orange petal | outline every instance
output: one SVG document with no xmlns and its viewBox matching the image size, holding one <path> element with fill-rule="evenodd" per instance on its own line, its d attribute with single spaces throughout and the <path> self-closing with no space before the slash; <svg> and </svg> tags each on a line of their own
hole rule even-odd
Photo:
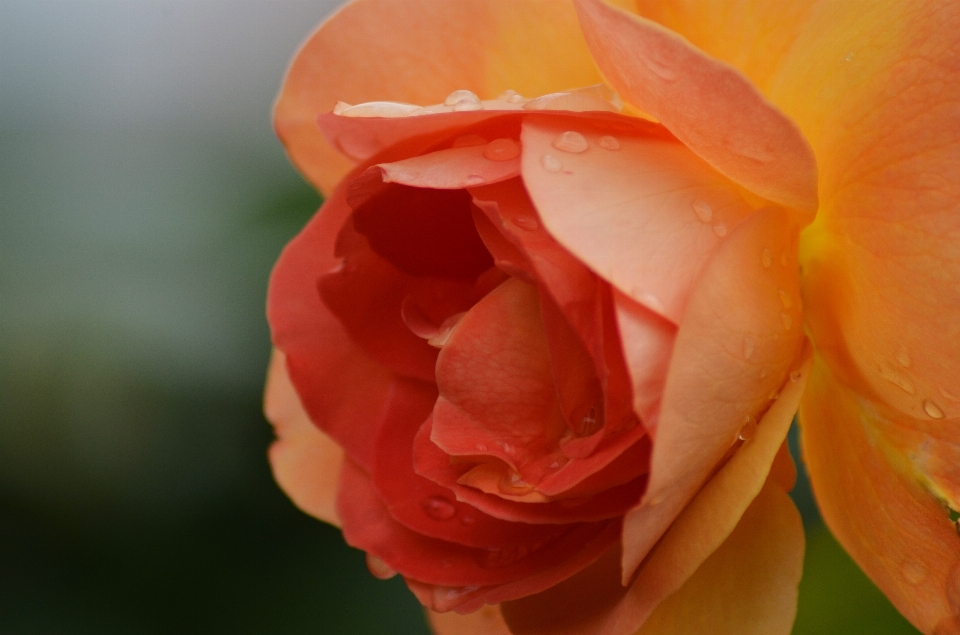
<svg viewBox="0 0 960 635">
<path fill-rule="evenodd" d="M 544 2 L 537 0 L 460 0 L 453 2 L 394 0 L 359 0 L 346 5 L 323 24 L 304 44 L 290 66 L 274 111 L 274 124 L 294 163 L 314 183 L 327 192 L 346 172 L 350 163 L 323 139 L 316 127 L 316 115 L 331 111 L 338 100 L 354 104 L 371 101 L 388 100 L 426 105 L 441 102 L 452 90 L 469 89 L 484 98 L 495 97 L 508 88 L 533 97 L 601 81 L 585 45 L 573 6 L 566 2 Z"/>
<path fill-rule="evenodd" d="M 680 323 L 692 286 L 705 265 L 729 232 L 752 212 L 734 185 L 680 144 L 614 128 L 602 121 L 528 117 L 522 125 L 522 172 L 525 185 L 548 231 L 565 247 L 623 293 L 675 323 Z"/>
<path fill-rule="evenodd" d="M 803 454 L 824 520 L 854 559 L 912 623 L 925 633 L 957 633 L 953 619 L 960 615 L 960 541 L 947 513 L 924 486 L 923 477 L 910 468 L 917 456 L 909 456 L 886 440 L 887 429 L 900 424 L 905 417 L 884 406 L 858 396 L 842 386 L 824 363 L 818 360 L 801 408 Z M 944 447 L 932 435 L 915 450 L 936 456 Z"/>
<path fill-rule="evenodd" d="M 804 339 L 801 329 L 797 269 L 789 264 L 795 261 L 795 228 L 783 211 L 761 210 L 745 221 L 727 238 L 697 284 L 675 342 L 653 448 L 650 483 L 643 504 L 626 516 L 624 538 L 624 576 L 628 579 L 643 558 L 733 444 L 741 428 L 768 406 L 799 357 Z M 779 438 L 769 457 L 771 462 L 783 437 Z M 786 254 L 786 267 L 778 263 L 779 254 Z"/>
<path fill-rule="evenodd" d="M 802 571 L 803 533 L 800 518 L 790 499 L 771 481 L 737 513 L 734 523 L 717 543 L 709 539 L 710 547 L 696 560 L 686 557 L 684 545 L 700 554 L 703 544 L 698 528 L 710 533 L 710 526 L 687 524 L 681 532 L 672 530 L 651 557 L 666 553 L 651 570 L 655 575 L 638 577 L 627 589 L 619 585 L 615 550 L 582 573 L 541 594 L 501 605 L 505 617 L 514 635 L 662 635 L 696 633 L 724 635 L 789 633 L 796 611 L 797 588 Z"/>
<path fill-rule="evenodd" d="M 384 182 L 392 182 L 415 187 L 439 189 L 457 189 L 495 183 L 519 176 L 520 172 L 520 145 L 511 139 L 501 139 L 489 144 L 440 150 L 397 162 L 380 164 Z M 505 159 L 492 159 L 486 156 L 492 152 L 488 148 L 494 148 L 493 152 L 503 149 Z"/>
<path fill-rule="evenodd" d="M 720 172 L 764 198 L 806 212 L 817 210 L 817 168 L 813 152 L 795 124 L 763 97 L 753 84 L 736 69 L 707 55 L 676 34 L 651 21 L 609 6 L 602 0 L 575 0 L 588 44 L 600 68 L 611 84 L 629 102 L 657 118 L 683 142 Z"/>
<path fill-rule="evenodd" d="M 265 391 L 264 404 L 265 416 L 273 425 L 277 439 L 269 448 L 269 458 L 275 479 L 283 490 L 302 511 L 338 527 L 340 523 L 335 507 L 336 493 L 344 452 L 332 439 L 318 429 L 309 419 L 287 374 L 285 356 L 281 351 L 274 349 L 271 358 Z"/>
<path fill-rule="evenodd" d="M 426 614 L 431 628 L 435 635 L 511 635 L 503 619 L 498 605 L 485 605 L 477 611 L 466 615 L 462 615 L 452 611 L 444 613 L 440 613 L 427 609 Z"/>
</svg>

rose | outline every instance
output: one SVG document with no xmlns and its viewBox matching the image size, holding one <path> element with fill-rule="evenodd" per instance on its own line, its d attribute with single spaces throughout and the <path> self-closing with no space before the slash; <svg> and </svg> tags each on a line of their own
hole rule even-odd
<svg viewBox="0 0 960 635">
<path fill-rule="evenodd" d="M 618 175 L 617 166 L 605 164 L 597 159 L 603 136 L 613 136 L 621 146 L 616 157 L 633 151 L 636 136 L 648 138 L 655 130 L 633 121 L 628 124 L 612 115 L 591 114 L 562 117 L 555 112 L 548 118 L 530 117 L 528 112 L 510 115 L 522 120 L 526 136 L 520 139 L 526 161 L 536 148 L 543 149 L 544 131 L 565 132 L 572 121 L 586 132 L 580 132 L 588 143 L 587 160 L 564 156 L 574 171 L 571 181 L 580 183 L 580 188 L 564 188 L 564 183 L 534 175 L 526 162 L 521 170 L 534 205 L 532 215 L 506 217 L 519 222 L 492 233 L 484 221 L 505 220 L 499 211 L 510 208 L 505 185 L 473 189 L 482 213 L 475 214 L 479 227 L 486 227 L 488 241 L 512 237 L 521 243 L 519 251 L 506 240 L 493 245 L 491 249 L 505 269 L 538 283 L 537 295 L 544 317 L 553 309 L 548 305 L 558 292 L 532 264 L 556 265 L 555 253 L 573 252 L 581 262 L 573 262 L 583 270 L 583 264 L 612 283 L 613 299 L 590 305 L 616 314 L 632 396 L 661 396 L 655 381 L 667 379 L 661 402 L 635 402 L 644 432 L 655 432 L 649 481 L 642 504 L 626 515 L 623 536 L 623 572 L 627 581 L 645 554 L 650 553 L 626 590 L 618 585 L 617 553 L 614 550 L 572 578 L 545 592 L 502 605 L 515 632 L 562 632 L 563 627 L 577 632 L 632 632 L 662 598 L 679 588 L 651 617 L 650 628 L 670 621 L 678 632 L 684 632 L 683 619 L 697 620 L 697 610 L 708 611 L 711 603 L 736 603 L 744 613 L 724 611 L 725 622 L 715 612 L 711 624 L 713 632 L 776 632 L 788 628 L 793 612 L 799 547 L 794 517 L 773 486 L 760 487 L 802 388 L 802 381 L 789 382 L 750 440 L 724 465 L 719 450 L 729 446 L 742 422 L 745 396 L 763 385 L 758 372 L 749 381 L 732 381 L 717 392 L 706 376 L 737 377 L 737 372 L 717 374 L 719 367 L 711 363 L 739 358 L 739 369 L 748 368 L 759 348 L 741 322 L 729 328 L 724 320 L 737 317 L 737 307 L 763 307 L 762 285 L 734 273 L 739 271 L 734 264 L 720 265 L 726 252 L 731 262 L 759 246 L 743 238 L 753 235 L 769 242 L 790 236 L 789 223 L 781 211 L 767 210 L 747 214 L 750 218 L 732 230 L 726 222 L 717 232 L 730 234 L 701 270 L 694 270 L 691 282 L 674 286 L 690 292 L 689 302 L 678 301 L 679 313 L 672 313 L 674 299 L 650 294 L 648 285 L 677 280 L 664 275 L 665 267 L 654 267 L 659 276 L 631 278 L 637 254 L 656 253 L 668 231 L 646 235 L 625 231 L 626 238 L 637 238 L 628 250 L 617 241 L 625 236 L 603 232 L 610 220 L 622 220 L 602 213 L 611 211 L 612 205 L 589 210 L 604 222 L 577 225 L 579 217 L 570 213 L 573 203 L 591 202 L 584 197 L 583 184 L 602 183 L 602 194 L 611 188 L 611 175 Z M 844 234 L 845 214 L 864 211 L 840 195 L 826 205 L 828 222 L 819 223 L 809 233 L 803 261 L 807 270 L 806 295 L 814 311 L 808 311 L 808 319 L 826 360 L 818 364 L 818 380 L 805 405 L 806 443 L 812 457 L 812 477 L 820 495 L 825 515 L 847 545 L 913 621 L 927 630 L 953 627 L 944 584 L 955 556 L 945 540 L 939 548 L 917 547 L 893 529 L 871 520 L 878 511 L 856 509 L 854 515 L 836 501 L 844 488 L 871 493 L 878 487 L 897 502 L 897 508 L 926 519 L 917 526 L 925 541 L 942 536 L 946 523 L 927 492 L 915 486 L 916 474 L 929 476 L 924 486 L 950 505 L 950 472 L 929 459 L 942 456 L 941 447 L 925 428 L 918 433 L 916 425 L 878 427 L 883 419 L 868 419 L 873 438 L 888 441 L 881 446 L 898 466 L 897 474 L 866 449 L 858 427 L 845 426 L 847 433 L 837 438 L 826 436 L 821 421 L 838 418 L 822 394 L 838 392 L 823 378 L 832 374 L 874 403 L 867 415 L 892 419 L 900 414 L 876 409 L 877 386 L 891 385 L 915 395 L 917 379 L 931 376 L 929 370 L 914 368 L 908 378 L 903 363 L 898 370 L 880 365 L 880 382 L 864 381 L 861 369 L 876 364 L 864 351 L 863 343 L 877 343 L 877 334 L 884 335 L 903 325 L 920 325 L 907 339 L 930 354 L 928 359 L 938 359 L 937 370 L 952 376 L 949 364 L 933 353 L 935 343 L 943 349 L 942 335 L 900 308 L 882 329 L 871 329 L 862 317 L 866 304 L 862 298 L 839 309 L 837 285 L 847 285 L 851 279 L 873 281 L 861 265 L 862 257 L 832 249 L 831 237 Z M 457 78 L 477 92 L 495 94 L 508 83 L 532 95 L 574 85 L 585 85 L 597 81 L 567 4 L 542 2 L 417 3 L 417 11 L 410 11 L 411 2 L 356 2 L 318 32 L 294 63 L 277 110 L 277 126 L 294 159 L 315 182 L 329 186 L 344 171 L 313 127 L 314 114 L 332 107 L 334 96 L 354 101 L 380 97 L 428 104 L 438 93 L 438 84 L 450 87 L 442 73 L 440 77 L 410 77 L 412 65 L 392 62 L 403 49 L 412 51 L 419 59 L 442 59 L 449 52 L 467 49 L 482 55 L 465 59 Z M 650 23 L 622 14 L 598 2 L 580 2 L 577 8 L 597 63 L 611 82 L 630 103 L 658 117 L 688 147 L 716 169 L 766 200 L 798 208 L 810 206 L 812 162 L 806 160 L 804 140 L 793 131 L 792 125 L 761 99 L 742 77 Z M 384 360 L 383 353 L 394 353 L 386 344 L 400 340 L 384 336 L 384 329 L 343 322 L 352 331 L 354 345 L 313 293 L 317 277 L 337 262 L 328 256 L 334 235 L 341 231 L 341 221 L 353 211 L 383 251 L 391 240 L 369 228 L 370 202 L 383 194 L 377 192 L 376 172 L 363 176 L 362 165 L 340 189 L 305 233 L 286 252 L 277 268 L 271 293 L 271 318 L 276 345 L 288 354 L 287 361 L 294 383 L 314 421 L 346 447 L 353 461 L 370 462 L 369 420 L 380 420 L 386 382 L 383 367 L 391 368 L 397 357 Z M 452 144 L 464 126 L 479 125 L 486 115 L 466 110 L 476 105 L 464 102 L 456 116 L 422 113 L 415 117 L 370 121 L 328 116 L 321 121 L 340 149 L 368 163 L 389 163 L 383 168 L 389 179 L 459 178 L 481 176 L 462 170 L 468 151 L 462 150 L 457 170 L 450 168 L 448 152 L 436 173 L 437 155 L 428 152 Z M 836 135 L 823 122 L 838 121 L 823 113 L 824 102 L 836 107 L 829 115 L 865 109 L 863 101 L 828 91 L 847 80 L 826 73 L 825 87 L 831 99 L 813 101 L 789 94 L 789 82 L 776 84 L 771 65 L 783 55 L 771 43 L 760 45 L 748 38 L 716 40 L 717 30 L 698 31 L 694 2 L 668 10 L 657 6 L 641 7 L 656 18 L 690 37 L 709 52 L 738 63 L 803 125 L 821 157 L 844 156 L 836 151 Z M 277 423 L 280 440 L 271 453 L 279 480 L 298 503 L 322 518 L 336 519 L 330 503 L 331 471 L 339 464 L 339 450 L 307 423 L 288 384 L 282 360 L 273 366 L 268 403 L 270 417 Z M 560 539 L 544 536 L 506 551 L 507 569 L 517 562 L 531 564 L 531 552 L 542 562 L 512 581 L 465 591 L 434 587 L 426 594 L 426 586 L 410 582 L 426 603 L 447 609 L 462 601 L 461 610 L 473 608 L 480 602 L 516 597 L 517 586 L 524 586 L 523 594 L 536 590 L 536 586 L 557 582 L 590 559 L 590 549 L 603 541 L 581 537 L 557 548 Z M 511 304 L 502 300 L 509 295 L 515 306 L 533 306 L 531 291 L 517 292 L 525 282 L 509 282 L 471 308 L 449 341 L 444 354 L 469 360 L 481 359 L 490 353 L 517 352 L 523 342 L 513 342 L 504 352 L 488 346 L 467 355 L 461 345 L 476 326 L 496 322 L 481 310 Z M 476 460 L 476 455 L 460 458 L 452 469 L 472 468 L 458 473 L 458 478 L 472 473 L 465 483 L 448 484 L 461 498 L 471 496 L 471 488 L 508 486 L 500 495 L 527 496 L 527 480 L 510 478 L 499 462 Z M 657 358 L 640 354 L 640 344 L 654 329 L 643 318 L 634 332 L 636 314 L 649 317 L 650 310 L 679 323 L 668 372 L 637 363 Z M 791 37 L 817 40 L 821 32 L 837 35 L 818 21 L 826 18 L 809 8 L 793 22 L 781 20 L 774 29 L 761 9 L 755 15 L 758 30 L 797 29 Z M 924 34 L 923 45 L 930 59 L 942 59 L 943 33 L 926 21 L 922 10 L 905 22 L 911 38 Z M 886 261 L 901 280 L 917 280 L 932 297 L 952 298 L 942 284 L 919 267 L 904 267 L 894 256 Z M 431 319 L 417 320 L 424 315 L 419 302 L 400 300 L 410 330 L 434 336 L 425 329 L 440 327 L 438 344 L 456 320 L 443 325 L 435 312 Z M 451 407 L 440 408 L 444 400 L 462 415 L 464 399 L 450 401 L 447 395 L 471 396 L 469 381 L 440 382 L 439 419 L 470 423 L 470 417 L 450 418 Z M 881 397 L 881 407 L 900 407 L 899 412 L 933 419 L 951 414 L 927 396 L 907 404 Z M 415 580 L 395 551 L 402 541 L 392 539 L 364 545 L 370 536 L 360 536 L 344 522 L 348 540 L 391 558 L 402 572 Z M 782 279 L 775 290 L 785 292 L 784 317 L 777 310 L 758 311 L 767 317 L 778 316 L 785 331 L 800 324 L 788 312 L 799 310 L 799 302 L 791 296 L 791 279 Z M 699 323 L 706 341 L 715 345 L 697 348 L 708 361 L 700 366 L 683 356 L 685 336 Z M 350 512 L 357 504 L 347 499 L 365 475 L 349 463 L 341 480 L 341 511 Z M 852 160 L 828 162 L 830 169 L 821 181 L 833 186 L 841 168 L 855 166 L 864 155 L 880 162 L 888 155 L 862 149 Z M 548 102 L 553 109 L 591 110 L 582 105 L 593 100 L 580 92 L 534 103 Z M 561 378 L 571 369 L 580 389 L 591 383 L 581 370 L 590 367 L 590 355 L 560 359 L 583 359 L 586 363 L 553 365 Z M 565 418 L 583 423 L 575 432 L 589 432 L 597 420 L 576 398 L 569 402 L 582 408 L 570 407 Z M 521 238 L 523 226 L 539 214 L 535 231 L 551 248 L 531 251 Z M 794 74 L 806 69 L 818 50 L 797 45 L 798 54 L 784 67 Z M 415 107 L 398 105 L 367 105 L 344 114 L 399 114 Z M 869 69 L 875 71 L 903 58 L 904 44 L 899 41 L 879 48 L 888 55 Z M 575 320 L 569 306 L 556 307 L 582 343 L 589 340 L 582 323 Z M 435 618 L 438 628 L 464 632 L 467 623 L 449 615 Z M 850 234 L 867 244 L 890 244 L 882 230 Z M 487 290 L 482 282 L 461 290 L 460 300 L 468 305 Z M 776 269 L 776 251 L 767 246 L 752 255 L 762 268 L 769 262 Z M 606 384 L 604 406 L 623 402 L 624 392 Z M 894 170 L 895 183 L 906 191 L 916 172 Z M 918 151 L 922 159 L 926 147 L 922 139 L 899 145 L 898 152 Z M 904 87 L 936 73 L 923 71 L 896 78 Z M 683 507 L 715 465 L 723 465 L 689 505 Z M 774 355 L 771 366 L 782 373 L 789 368 L 789 355 Z M 566 554 L 557 566 L 542 565 L 550 549 Z M 885 14 L 867 12 L 851 18 L 843 10 L 839 20 L 882 19 Z M 896 562 L 871 544 L 896 544 Z M 328 304 L 336 304 L 332 297 L 355 299 L 359 296 L 331 291 L 328 280 L 326 296 Z M 357 240 L 341 239 L 342 253 L 356 255 Z M 408 297 L 431 295 L 414 282 L 407 286 Z M 925 453 L 922 462 L 903 450 L 911 442 Z M 918 606 L 908 592 L 921 588 L 929 599 Z M 868 463 L 867 474 L 843 469 L 843 465 Z M 583 144 L 575 137 L 555 138 L 561 146 Z M 859 181 L 853 191 L 869 194 L 873 185 Z M 650 546 L 663 532 L 664 527 L 680 514 L 652 552 Z M 327 64 L 322 81 L 313 72 L 318 61 Z M 510 59 L 504 59 L 500 39 L 510 44 Z M 374 70 L 366 66 L 360 74 L 354 66 L 377 60 Z M 839 405 L 853 403 L 841 387 Z M 915 227 L 899 218 L 886 226 Z M 947 327 L 957 321 L 949 314 L 939 322 Z M 832 461 L 821 457 L 832 451 L 844 458 Z M 748 291 L 742 301 L 732 291 L 745 287 Z M 741 514 L 759 489 L 761 494 L 741 518 Z M 382 495 L 371 502 L 389 504 L 390 497 Z M 496 399 L 479 409 L 484 412 L 501 402 Z M 510 154 L 506 140 L 494 148 Z M 517 356 L 522 360 L 539 359 L 534 353 Z M 571 441 L 581 443 L 595 435 L 586 434 Z M 372 293 L 368 299 L 384 300 L 384 293 Z M 800 224 L 806 220 L 802 213 L 791 214 Z M 550 455 L 541 447 L 535 457 L 544 458 Z M 445 509 L 440 502 L 430 503 L 434 511 Z M 763 202 L 750 196 L 752 210 Z M 367 348 L 367 356 L 357 352 L 355 344 Z M 392 57 L 379 54 L 375 46 L 383 47 Z M 689 199 L 687 213 L 699 210 Z M 715 416 L 706 420 L 705 413 L 716 407 Z M 770 220 L 778 216 L 782 222 L 777 229 Z M 597 434 L 606 436 L 608 419 Z M 347 427 L 348 423 L 365 422 L 365 427 Z M 912 470 L 902 470 L 905 455 Z M 512 30 L 524 26 L 522 39 Z M 381 355 L 381 367 L 369 360 Z M 948 256 L 941 243 L 932 246 Z M 667 160 L 665 172 L 677 168 Z M 896 350 L 891 359 L 906 359 Z M 710 319 L 697 312 L 705 306 Z M 633 287 L 628 283 L 642 281 L 644 287 Z M 736 401 L 741 410 L 725 407 Z M 466 440 L 475 441 L 475 427 Z M 609 490 L 589 492 L 602 497 Z M 589 178 L 576 181 L 582 170 Z M 671 338 L 646 338 L 663 343 Z M 508 109 L 507 103 L 487 105 Z M 712 280 L 711 272 L 726 272 Z M 710 297 L 698 306 L 697 297 Z M 896 309 L 897 300 L 884 300 Z M 715 334 L 725 332 L 727 337 L 719 340 Z M 742 437 L 754 427 L 750 421 Z M 454 309 L 439 310 L 440 317 Z M 758 589 L 757 579 L 768 583 Z M 383 567 L 373 559 L 373 569 Z M 680 413 L 672 404 L 683 404 Z M 482 56 L 484 49 L 497 52 Z M 613 135 L 599 135 L 599 132 L 617 132 Z M 411 361 L 407 353 L 398 358 Z M 383 417 L 384 421 L 395 421 L 395 417 Z M 840 480 L 839 488 L 830 479 Z"/>
</svg>

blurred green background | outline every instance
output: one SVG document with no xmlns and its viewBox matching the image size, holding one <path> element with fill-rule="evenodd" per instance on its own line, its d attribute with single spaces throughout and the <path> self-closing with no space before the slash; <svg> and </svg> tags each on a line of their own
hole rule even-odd
<svg viewBox="0 0 960 635">
<path fill-rule="evenodd" d="M 270 128 L 269 111 L 287 60 L 304 36 L 337 3 L 321 0 L 0 0 L 0 633 L 7 635 L 427 633 L 419 607 L 398 580 L 380 582 L 367 573 L 360 553 L 345 547 L 338 532 L 298 512 L 273 484 L 264 453 L 272 435 L 260 412 L 261 387 L 270 344 L 262 310 L 268 272 L 280 249 L 319 205 L 319 198 L 290 167 Z M 794 495 L 808 524 L 808 555 L 795 634 L 915 633 L 851 562 L 819 521 L 803 478 Z"/>
</svg>

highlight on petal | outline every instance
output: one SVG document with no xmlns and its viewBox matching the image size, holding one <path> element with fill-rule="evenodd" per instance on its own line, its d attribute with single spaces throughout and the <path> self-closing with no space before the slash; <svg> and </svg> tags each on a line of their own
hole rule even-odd
<svg viewBox="0 0 960 635">
<path fill-rule="evenodd" d="M 384 100 L 423 105 L 442 102 L 453 89 L 467 89 L 485 99 L 495 97 L 510 88 L 530 97 L 597 83 L 601 81 L 587 49 L 573 8 L 568 2 L 544 2 L 537 0 L 459 0 L 455 2 L 434 2 L 427 0 L 358 0 L 347 4 L 332 16 L 304 43 L 288 70 L 274 113 L 274 125 L 294 163 L 309 180 L 329 193 L 351 164 L 323 139 L 316 126 L 317 115 L 332 111 L 338 101 L 354 104 Z"/>
<path fill-rule="evenodd" d="M 916 452 L 936 457 L 945 452 L 956 454 L 955 440 L 946 444 L 932 436 L 912 451 L 895 445 L 887 437 L 888 429 L 909 419 L 891 408 L 857 395 L 839 381 L 822 359 L 818 359 L 800 414 L 804 457 L 821 513 L 834 535 L 875 583 L 885 592 L 895 606 L 923 633 L 955 634 L 960 610 L 960 540 L 946 510 L 915 467 Z"/>
<path fill-rule="evenodd" d="M 736 527 L 706 554 L 693 573 L 688 571 L 681 586 L 664 597 L 658 589 L 650 589 L 659 603 L 654 611 L 640 599 L 650 592 L 636 580 L 629 588 L 620 586 L 618 576 L 618 552 L 613 550 L 591 567 L 541 594 L 502 604 L 501 609 L 513 635 L 685 635 L 689 633 L 778 635 L 789 633 L 796 611 L 797 589 L 802 572 L 803 532 L 799 515 L 789 498 L 773 482 L 767 482 L 734 523 Z"/>
<path fill-rule="evenodd" d="M 681 144 L 652 137 L 627 129 L 611 129 L 610 125 L 600 121 L 529 117 L 523 121 L 521 137 L 523 146 L 522 177 L 531 198 L 549 232 L 574 255 L 627 296 L 677 324 L 683 315 L 692 286 L 701 274 L 703 267 L 727 236 L 753 211 L 740 195 L 735 185 L 720 175 Z"/>
<path fill-rule="evenodd" d="M 743 426 L 752 427 L 759 415 L 773 402 L 799 360 L 803 343 L 798 273 L 794 266 L 796 229 L 785 212 L 767 209 L 753 214 L 727 238 L 696 284 L 686 313 L 678 331 L 666 383 L 653 450 L 650 483 L 642 505 L 628 514 L 625 522 L 624 575 L 627 580 L 655 542 L 733 444 Z M 783 254 L 785 265 L 778 261 Z"/>
<path fill-rule="evenodd" d="M 264 397 L 264 414 L 273 426 L 278 439 L 269 448 L 269 458 L 274 477 L 282 489 L 302 511 L 338 527 L 340 523 L 335 507 L 338 478 L 344 458 L 343 449 L 313 424 L 304 410 L 287 373 L 285 356 L 275 348 L 271 357 Z"/>
<path fill-rule="evenodd" d="M 610 6 L 603 0 L 575 0 L 585 37 L 597 63 L 609 82 L 627 101 L 657 118 L 692 150 L 721 173 L 766 199 L 810 213 L 818 208 L 816 160 L 812 150 L 796 125 L 773 105 L 736 69 L 707 55 L 676 34 L 651 21 Z"/>
</svg>

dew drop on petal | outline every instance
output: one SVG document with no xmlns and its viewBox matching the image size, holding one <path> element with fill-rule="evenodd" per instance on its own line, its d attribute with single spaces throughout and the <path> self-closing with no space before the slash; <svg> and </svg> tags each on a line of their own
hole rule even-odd
<svg viewBox="0 0 960 635">
<path fill-rule="evenodd" d="M 788 293 L 785 290 L 781 289 L 777 291 L 782 304 L 785 309 L 789 309 L 793 303 L 792 299 Z"/>
<path fill-rule="evenodd" d="M 790 330 L 792 323 L 792 319 L 790 315 L 784 312 L 782 312 L 780 316 L 781 317 L 781 321 L 785 330 Z"/>
<path fill-rule="evenodd" d="M 581 153 L 587 150 L 589 145 L 586 139 L 581 133 L 573 131 L 566 131 L 557 136 L 552 143 L 553 147 L 564 152 L 573 153 Z"/>
<path fill-rule="evenodd" d="M 789 377 L 791 382 L 796 382 L 800 380 L 802 376 L 802 371 L 798 370 L 795 370 L 791 372 Z"/>
<path fill-rule="evenodd" d="M 853 51 L 849 51 L 844 57 L 844 61 L 851 62 L 854 58 L 854 53 Z"/>
<path fill-rule="evenodd" d="M 499 138 L 490 142 L 484 150 L 483 155 L 487 159 L 495 161 L 504 161 L 516 158 L 520 155 L 521 151 L 519 144 L 512 139 L 506 138 Z"/>
<path fill-rule="evenodd" d="M 487 550 L 482 559 L 481 566 L 488 568 L 499 568 L 511 565 L 527 556 L 529 552 L 528 547 L 521 545 Z"/>
<path fill-rule="evenodd" d="M 562 164 L 559 159 L 551 155 L 543 155 L 541 159 L 541 165 L 547 172 L 556 173 L 562 171 Z"/>
<path fill-rule="evenodd" d="M 719 237 L 724 237 L 727 233 L 727 226 L 723 223 L 719 223 L 714 225 L 713 229 L 715 234 Z"/>
<path fill-rule="evenodd" d="M 946 416 L 943 411 L 937 404 L 932 401 L 928 399 L 923 402 L 923 409 L 927 415 L 934 419 L 942 419 Z"/>
<path fill-rule="evenodd" d="M 757 421 L 751 416 L 747 415 L 744 419 L 744 422 L 739 431 L 737 437 L 741 441 L 747 442 L 755 437 L 757 429 Z"/>
<path fill-rule="evenodd" d="M 761 255 L 761 263 L 764 268 L 769 268 L 772 264 L 772 254 L 768 248 L 764 248 Z"/>
<path fill-rule="evenodd" d="M 698 220 L 704 223 L 710 222 L 713 217 L 713 211 L 711 206 L 705 201 L 698 199 L 692 202 L 691 205 Z"/>
<path fill-rule="evenodd" d="M 469 186 L 478 185 L 484 182 L 483 176 L 476 174 L 470 174 L 464 178 L 464 185 Z"/>
<path fill-rule="evenodd" d="M 467 90 L 457 90 L 450 93 L 444 100 L 444 105 L 449 106 L 453 106 L 462 101 L 480 102 L 479 97 L 471 91 Z"/>
<path fill-rule="evenodd" d="M 769 370 L 765 368 L 762 368 L 759 374 L 760 379 L 762 379 L 766 378 L 769 374 Z"/>
<path fill-rule="evenodd" d="M 461 100 L 452 106 L 453 111 L 459 112 L 464 111 L 478 111 L 484 109 L 483 103 L 479 101 Z"/>
<path fill-rule="evenodd" d="M 621 146 L 620 142 L 615 136 L 605 135 L 600 137 L 598 141 L 598 145 L 602 148 L 607 150 L 614 151 L 620 150 Z"/>
<path fill-rule="evenodd" d="M 431 518 L 435 520 L 448 520 L 454 517 L 457 512 L 456 506 L 448 498 L 438 495 L 427 497 L 422 501 L 421 506 L 425 513 Z"/>
<path fill-rule="evenodd" d="M 374 577 L 383 580 L 389 579 L 396 575 L 397 572 L 391 568 L 382 560 L 368 553 L 366 555 L 366 564 L 368 569 Z"/>
<path fill-rule="evenodd" d="M 752 356 L 755 349 L 755 343 L 753 339 L 749 337 L 745 337 L 743 345 L 743 353 L 744 359 L 749 360 Z"/>
<path fill-rule="evenodd" d="M 904 368 L 909 368 L 911 365 L 911 359 L 907 350 L 905 346 L 901 345 L 898 350 L 896 357 L 896 360 L 899 365 Z"/>
<path fill-rule="evenodd" d="M 534 217 L 522 215 L 521 216 L 517 216 L 511 219 L 511 222 L 522 229 L 529 231 L 535 230 L 539 228 L 539 222 Z"/>
</svg>

